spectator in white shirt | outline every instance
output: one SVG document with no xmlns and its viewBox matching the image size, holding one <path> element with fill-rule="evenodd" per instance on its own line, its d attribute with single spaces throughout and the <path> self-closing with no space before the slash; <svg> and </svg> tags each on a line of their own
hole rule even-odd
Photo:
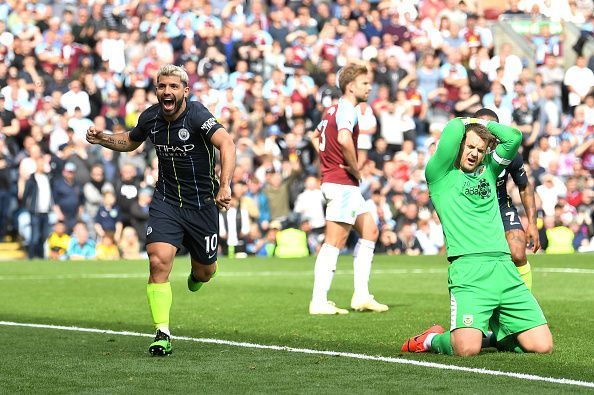
<svg viewBox="0 0 594 395">
<path fill-rule="evenodd" d="M 594 73 L 586 65 L 586 58 L 583 56 L 578 56 L 576 60 L 576 64 L 568 69 L 565 74 L 564 83 L 567 87 L 569 91 L 568 102 L 569 105 L 572 109 L 583 101 L 594 85 Z"/>
<path fill-rule="evenodd" d="M 72 116 L 75 114 L 75 110 L 78 106 L 80 108 L 82 116 L 86 117 L 90 114 L 91 110 L 89 96 L 87 92 L 83 91 L 80 81 L 74 79 L 69 85 L 69 89 L 61 98 L 61 106 L 67 111 L 68 115 Z"/>
<path fill-rule="evenodd" d="M 313 176 L 309 176 L 305 181 L 305 190 L 297 196 L 293 212 L 301 214 L 301 220 L 308 220 L 313 230 L 316 229 L 324 228 L 325 224 L 324 203 L 324 197 L 320 187 L 319 179 Z"/>
</svg>

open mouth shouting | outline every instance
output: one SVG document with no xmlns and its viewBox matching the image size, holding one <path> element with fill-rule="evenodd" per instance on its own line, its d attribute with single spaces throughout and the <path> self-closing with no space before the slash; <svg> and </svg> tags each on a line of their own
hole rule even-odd
<svg viewBox="0 0 594 395">
<path fill-rule="evenodd" d="M 164 97 L 162 100 L 162 105 L 165 112 L 170 113 L 175 112 L 176 108 L 176 102 L 175 97 L 171 96 L 173 97 Z"/>
</svg>

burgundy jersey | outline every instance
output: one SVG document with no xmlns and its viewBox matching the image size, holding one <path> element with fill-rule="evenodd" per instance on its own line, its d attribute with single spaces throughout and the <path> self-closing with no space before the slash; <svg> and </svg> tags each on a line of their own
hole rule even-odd
<svg viewBox="0 0 594 395">
<path fill-rule="evenodd" d="M 358 186 L 359 184 L 358 180 L 346 170 L 340 167 L 340 165 L 347 166 L 343 153 L 343 149 L 338 140 L 338 131 L 344 129 L 351 131 L 356 155 L 356 151 L 359 129 L 355 107 L 348 101 L 340 99 L 338 104 L 328 107 L 322 120 L 317 127 L 320 137 L 319 152 L 322 183 L 334 183 L 338 184 Z"/>
</svg>

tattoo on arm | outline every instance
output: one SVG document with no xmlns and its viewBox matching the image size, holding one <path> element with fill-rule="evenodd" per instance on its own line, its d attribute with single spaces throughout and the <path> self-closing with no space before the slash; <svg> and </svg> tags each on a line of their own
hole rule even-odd
<svg viewBox="0 0 594 395">
<path fill-rule="evenodd" d="M 119 138 L 114 138 L 113 136 L 109 136 L 107 139 L 107 143 L 114 146 L 126 147 L 128 144 L 128 143 L 125 139 Z"/>
</svg>

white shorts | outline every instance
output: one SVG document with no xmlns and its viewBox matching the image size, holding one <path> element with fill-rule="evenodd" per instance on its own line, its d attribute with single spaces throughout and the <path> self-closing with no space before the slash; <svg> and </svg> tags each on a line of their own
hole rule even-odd
<svg viewBox="0 0 594 395">
<path fill-rule="evenodd" d="M 322 183 L 321 189 L 327 202 L 326 213 L 326 220 L 329 221 L 345 223 L 353 225 L 359 215 L 368 212 L 365 201 L 358 186 L 346 185 L 331 183 Z"/>
</svg>

